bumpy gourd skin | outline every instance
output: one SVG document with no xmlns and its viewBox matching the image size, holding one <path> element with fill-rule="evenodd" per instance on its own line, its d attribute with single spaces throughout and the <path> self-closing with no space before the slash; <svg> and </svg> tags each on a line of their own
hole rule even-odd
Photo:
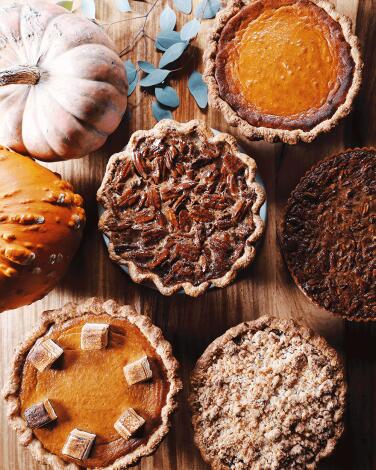
<svg viewBox="0 0 376 470">
<path fill-rule="evenodd" d="M 82 196 L 74 193 L 71 185 L 49 170 L 41 166 L 29 158 L 0 147 L 0 312 L 29 304 L 43 297 L 53 288 L 65 272 L 80 242 L 85 221 Z"/>
</svg>

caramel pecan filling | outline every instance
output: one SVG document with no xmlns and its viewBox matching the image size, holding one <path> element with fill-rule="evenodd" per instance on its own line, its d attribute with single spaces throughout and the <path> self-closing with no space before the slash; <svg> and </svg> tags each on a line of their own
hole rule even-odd
<svg viewBox="0 0 376 470">
<path fill-rule="evenodd" d="M 247 180 L 249 171 L 247 166 L 235 153 L 228 142 L 217 142 L 197 137 L 194 132 L 183 139 L 173 130 L 168 136 L 160 139 L 151 136 L 140 138 L 131 156 L 118 160 L 105 196 L 111 205 L 104 229 L 113 244 L 116 255 L 125 261 L 133 261 L 140 270 L 153 271 L 166 287 L 181 282 L 189 282 L 195 285 L 222 276 L 231 269 L 234 263 L 244 252 L 247 239 L 255 229 L 254 216 L 252 209 L 257 197 L 255 190 Z"/>
</svg>

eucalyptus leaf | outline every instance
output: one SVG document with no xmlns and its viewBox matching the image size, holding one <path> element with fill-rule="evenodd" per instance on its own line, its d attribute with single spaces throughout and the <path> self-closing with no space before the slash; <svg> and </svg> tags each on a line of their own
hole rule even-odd
<svg viewBox="0 0 376 470">
<path fill-rule="evenodd" d="M 155 71 L 155 66 L 152 64 L 146 61 L 138 61 L 138 65 L 141 70 L 147 73 L 151 73 L 154 69 Z"/>
<path fill-rule="evenodd" d="M 132 11 L 132 9 L 130 5 L 128 0 L 115 0 L 116 4 L 117 7 L 120 12 L 128 12 Z"/>
<path fill-rule="evenodd" d="M 128 97 L 132 94 L 136 87 L 138 82 L 138 78 L 137 73 L 133 81 L 129 83 L 127 95 Z"/>
<path fill-rule="evenodd" d="M 165 51 L 174 44 L 181 42 L 180 33 L 176 31 L 160 31 L 156 39 L 156 48 L 162 51 Z"/>
<path fill-rule="evenodd" d="M 170 108 L 175 108 L 179 106 L 180 102 L 179 97 L 177 93 L 173 88 L 169 86 L 164 86 L 166 87 L 156 87 L 155 90 L 155 95 L 159 103 L 165 106 L 172 107 Z"/>
<path fill-rule="evenodd" d="M 57 5 L 61 6 L 67 10 L 70 11 L 72 11 L 73 3 L 73 1 L 69 1 L 69 0 L 67 1 L 61 1 L 57 2 Z"/>
<path fill-rule="evenodd" d="M 152 103 L 152 111 L 154 118 L 158 121 L 162 120 L 163 119 L 172 119 L 172 114 L 170 110 L 164 108 L 156 101 Z"/>
<path fill-rule="evenodd" d="M 197 35 L 199 31 L 201 26 L 199 21 L 197 19 L 193 19 L 184 25 L 180 32 L 180 36 L 183 42 L 184 41 L 189 41 Z"/>
<path fill-rule="evenodd" d="M 137 76 L 137 71 L 134 65 L 131 60 L 127 60 L 124 65 L 125 67 L 126 72 L 128 81 L 128 83 L 132 83 L 135 79 Z"/>
<path fill-rule="evenodd" d="M 192 0 L 173 0 L 174 2 L 175 7 L 180 11 L 185 14 L 190 14 L 192 10 Z"/>
<path fill-rule="evenodd" d="M 196 18 L 203 19 L 209 19 L 214 18 L 220 9 L 221 8 L 221 4 L 220 0 L 201 0 L 201 1 L 196 8 L 195 13 Z"/>
<path fill-rule="evenodd" d="M 79 10 L 82 15 L 90 19 L 95 19 L 96 9 L 94 0 L 81 0 L 80 6 L 78 10 Z"/>
<path fill-rule="evenodd" d="M 166 79 L 170 72 L 169 70 L 155 69 L 150 74 L 145 77 L 140 81 L 140 85 L 144 87 L 149 87 L 160 84 L 161 83 Z"/>
<path fill-rule="evenodd" d="M 162 68 L 171 63 L 175 61 L 182 55 L 188 44 L 185 42 L 181 42 L 174 44 L 167 49 L 162 56 L 159 63 L 159 67 Z"/>
<path fill-rule="evenodd" d="M 188 87 L 191 94 L 194 98 L 198 106 L 203 109 L 207 107 L 208 101 L 208 89 L 207 84 L 203 81 L 201 73 L 195 71 L 190 75 L 188 82 Z"/>
<path fill-rule="evenodd" d="M 174 30 L 174 28 L 176 24 L 176 15 L 174 11 L 167 5 L 162 12 L 160 16 L 160 26 L 161 30 L 166 30 L 170 31 Z"/>
</svg>

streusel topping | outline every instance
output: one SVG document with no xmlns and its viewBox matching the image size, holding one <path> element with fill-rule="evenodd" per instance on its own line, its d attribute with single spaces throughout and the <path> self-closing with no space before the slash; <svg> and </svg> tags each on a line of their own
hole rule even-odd
<svg viewBox="0 0 376 470">
<path fill-rule="evenodd" d="M 345 390 L 343 371 L 337 355 L 324 340 L 306 329 L 287 321 L 280 321 L 264 317 L 256 322 L 245 323 L 230 330 L 209 347 L 197 364 L 192 379 L 193 389 L 191 399 L 196 441 L 205 459 L 217 469 L 299 469 L 314 468 L 319 458 L 329 453 L 343 429 L 342 419 L 343 415 Z"/>
</svg>

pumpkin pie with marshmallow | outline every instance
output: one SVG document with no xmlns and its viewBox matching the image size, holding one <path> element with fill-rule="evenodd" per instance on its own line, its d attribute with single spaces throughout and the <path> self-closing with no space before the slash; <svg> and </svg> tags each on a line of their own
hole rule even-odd
<svg viewBox="0 0 376 470">
<path fill-rule="evenodd" d="M 256 0 L 251 2 L 233 1 L 218 15 L 214 29 L 209 38 L 209 45 L 206 51 L 206 68 L 204 77 L 208 84 L 211 104 L 221 110 L 229 123 L 238 127 L 243 135 L 254 140 L 263 139 L 270 142 L 280 141 L 293 144 L 299 141 L 310 142 L 320 133 L 331 130 L 340 119 L 350 112 L 354 98 L 360 88 L 362 64 L 357 37 L 352 33 L 350 20 L 337 12 L 327 0 Z"/>
<path fill-rule="evenodd" d="M 120 306 L 112 301 L 103 302 L 96 299 L 91 299 L 81 304 L 70 303 L 60 309 L 42 313 L 42 323 L 17 350 L 9 380 L 5 387 L 4 394 L 8 406 L 9 421 L 16 430 L 21 443 L 28 447 L 36 460 L 55 469 L 68 468 L 72 469 L 90 468 L 103 469 L 128 468 L 141 458 L 154 452 L 170 428 L 170 416 L 177 406 L 176 397 L 182 386 L 177 374 L 178 364 L 172 353 L 171 345 L 163 338 L 161 330 L 152 324 L 148 318 L 135 312 L 128 306 Z"/>
</svg>

